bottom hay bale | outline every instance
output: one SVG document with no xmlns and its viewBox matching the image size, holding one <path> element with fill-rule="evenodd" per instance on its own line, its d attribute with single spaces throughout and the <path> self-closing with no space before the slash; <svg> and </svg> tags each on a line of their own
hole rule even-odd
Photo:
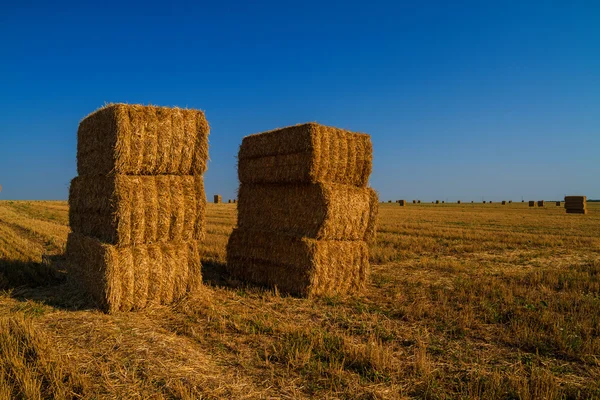
<svg viewBox="0 0 600 400">
<path fill-rule="evenodd" d="M 200 287 L 202 283 L 199 241 L 175 242 L 138 246 L 118 247 L 105 244 L 95 239 L 75 233 L 69 234 L 66 251 L 69 271 L 73 278 L 79 281 L 103 310 L 108 312 L 136 310 L 154 305 L 167 304 Z"/>
<path fill-rule="evenodd" d="M 280 291 L 298 296 L 309 297 L 323 295 L 347 294 L 360 292 L 365 287 L 369 271 L 368 246 L 364 241 L 333 241 L 298 238 L 250 230 L 243 230 L 238 228 L 232 232 L 227 247 L 227 268 L 231 275 L 241 280 L 270 287 L 277 287 Z"/>
</svg>

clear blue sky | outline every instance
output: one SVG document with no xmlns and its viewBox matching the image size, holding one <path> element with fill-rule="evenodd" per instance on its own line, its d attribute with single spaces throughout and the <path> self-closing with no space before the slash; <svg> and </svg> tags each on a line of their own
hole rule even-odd
<svg viewBox="0 0 600 400">
<path fill-rule="evenodd" d="M 234 198 L 237 187 L 236 156 L 241 139 L 249 134 L 303 122 L 312 121 L 372 134 L 375 160 L 371 183 L 383 199 L 517 199 L 555 199 L 567 194 L 581 194 L 600 199 L 600 1 L 460 1 L 396 2 L 308 1 L 179 3 L 127 2 L 36 3 L 24 1 L 0 5 L 0 184 L 4 187 L 0 199 L 67 199 L 69 180 L 76 175 L 76 131 L 80 119 L 106 102 L 119 102 L 185 106 L 204 110 L 211 125 L 209 170 L 206 175 L 207 194 L 221 193 L 225 199 Z"/>
</svg>

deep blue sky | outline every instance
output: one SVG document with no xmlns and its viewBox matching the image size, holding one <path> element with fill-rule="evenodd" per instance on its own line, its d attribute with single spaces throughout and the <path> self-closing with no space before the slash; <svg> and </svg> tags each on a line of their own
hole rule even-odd
<svg viewBox="0 0 600 400">
<path fill-rule="evenodd" d="M 561 198 L 565 194 L 581 194 L 600 199 L 600 2 L 524 1 L 331 2 L 321 1 L 234 2 L 230 1 L 171 5 L 166 2 L 102 2 L 85 4 L 14 2 L 0 5 L 0 183 L 4 188 L 0 199 L 67 199 L 69 180 L 76 175 L 76 130 L 80 119 L 106 102 L 119 102 L 185 106 L 204 110 L 211 125 L 209 170 L 206 175 L 207 196 L 218 192 L 226 199 L 234 197 L 237 188 L 236 157 L 239 144 L 245 135 L 311 120 L 373 135 L 374 165 L 371 184 L 384 200 L 401 198 L 481 200 Z"/>
</svg>

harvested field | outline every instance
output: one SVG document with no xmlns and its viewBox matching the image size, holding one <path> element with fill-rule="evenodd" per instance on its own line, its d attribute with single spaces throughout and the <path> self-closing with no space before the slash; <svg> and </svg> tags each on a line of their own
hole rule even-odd
<svg viewBox="0 0 600 400">
<path fill-rule="evenodd" d="M 238 223 L 240 228 L 276 232 L 299 237 L 304 236 L 315 239 L 338 240 L 362 240 L 373 237 L 373 233 L 368 230 L 370 221 L 377 208 L 377 197 L 373 189 L 352 187 L 347 185 L 333 184 L 296 185 L 292 184 L 279 185 L 259 184 L 246 185 L 242 184 L 239 190 L 239 216 Z"/>
<path fill-rule="evenodd" d="M 377 241 L 370 245 L 371 274 L 362 296 L 303 299 L 282 295 L 264 288 L 241 284 L 224 272 L 225 249 L 236 220 L 236 205 L 207 204 L 207 236 L 201 247 L 205 288 L 173 304 L 136 312 L 107 315 L 96 310 L 79 288 L 64 280 L 64 271 L 50 271 L 41 264 L 41 254 L 63 252 L 69 230 L 67 202 L 0 202 L 0 382 L 0 398 L 58 398 L 79 395 L 83 398 L 215 398 L 254 399 L 363 398 L 386 399 L 411 398 L 550 399 L 591 399 L 600 397 L 600 302 L 600 203 L 587 203 L 588 215 L 568 215 L 559 207 L 529 209 L 527 203 L 518 202 L 507 208 L 497 204 L 447 204 L 444 208 L 430 204 L 400 208 L 393 204 L 380 205 Z"/>
<path fill-rule="evenodd" d="M 203 111 L 162 107 L 120 104 L 110 104 L 90 114 L 80 122 L 78 133 L 77 164 L 79 176 L 107 175 L 112 173 L 132 175 L 154 175 L 163 174 L 186 175 L 202 175 L 206 169 L 208 157 L 208 144 L 209 126 Z"/>
<path fill-rule="evenodd" d="M 314 123 L 309 123 L 248 136 L 243 139 L 238 156 L 238 175 L 241 183 L 338 183 L 366 187 L 372 167 L 372 143 L 369 135 L 351 132 L 336 128 L 324 126 Z"/>
<path fill-rule="evenodd" d="M 74 231 L 100 240 L 106 243 L 123 246 L 171 241 L 202 240 L 204 234 L 206 199 L 202 176 L 178 176 L 172 175 L 138 176 L 114 175 L 110 176 L 77 177 L 71 182 L 69 201 L 70 205 L 69 212 L 70 225 Z"/>
</svg>

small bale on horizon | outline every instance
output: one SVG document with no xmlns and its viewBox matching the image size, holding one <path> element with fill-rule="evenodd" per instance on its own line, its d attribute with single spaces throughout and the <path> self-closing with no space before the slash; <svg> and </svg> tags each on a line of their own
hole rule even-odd
<svg viewBox="0 0 600 400">
<path fill-rule="evenodd" d="M 214 195 L 214 204 L 220 204 L 222 201 L 222 196 L 220 195 Z"/>
</svg>

